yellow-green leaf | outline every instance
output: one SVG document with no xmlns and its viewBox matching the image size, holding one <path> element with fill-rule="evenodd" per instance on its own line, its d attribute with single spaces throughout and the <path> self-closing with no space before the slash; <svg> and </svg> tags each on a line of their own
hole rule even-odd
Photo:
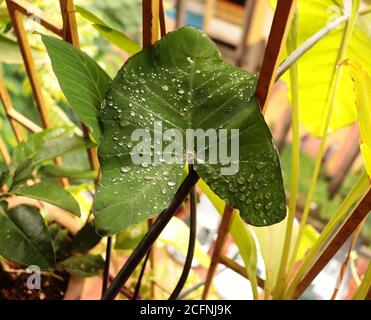
<svg viewBox="0 0 371 320">
<path fill-rule="evenodd" d="M 357 107 L 357 119 L 360 130 L 361 142 L 361 150 L 366 169 L 370 178 L 371 176 L 371 78 L 360 63 L 355 60 L 347 60 L 342 63 L 347 66 L 351 77 L 353 81 L 354 87 L 355 102 Z"/>
</svg>

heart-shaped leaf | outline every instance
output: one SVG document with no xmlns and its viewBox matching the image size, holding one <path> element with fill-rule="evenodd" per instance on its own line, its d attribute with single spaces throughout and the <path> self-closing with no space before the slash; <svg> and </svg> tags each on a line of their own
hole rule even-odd
<svg viewBox="0 0 371 320">
<path fill-rule="evenodd" d="M 36 208 L 26 205 L 20 205 L 10 210 L 6 213 L 0 206 L 0 254 L 9 260 L 25 266 L 36 265 L 42 269 L 46 269 L 55 268 L 55 256 L 51 238 L 43 219 Z"/>
<path fill-rule="evenodd" d="M 185 161 L 190 155 L 183 140 L 189 129 L 215 129 L 216 139 L 209 139 L 209 146 L 197 145 L 197 153 L 192 155 L 196 161 L 195 170 L 210 185 L 211 189 L 228 203 L 239 209 L 244 220 L 256 226 L 273 224 L 282 220 L 286 213 L 284 192 L 278 156 L 269 130 L 262 116 L 254 92 L 257 77 L 225 62 L 213 42 L 203 32 L 187 27 L 168 34 L 153 47 L 146 49 L 129 59 L 110 84 L 101 111 L 102 132 L 99 147 L 102 176 L 93 207 L 96 218 L 96 226 L 100 234 L 113 234 L 139 221 L 157 214 L 168 205 L 179 184 Z M 227 142 L 228 149 L 238 138 L 239 155 L 227 165 L 227 155 L 221 151 L 220 144 Z M 134 164 L 132 157 L 133 153 L 147 158 L 142 164 Z M 203 161 L 213 157 L 218 146 L 219 162 Z M 174 154 L 179 160 L 173 164 L 163 159 Z M 136 136 L 136 129 L 142 129 L 142 140 Z M 160 127 L 165 139 L 158 138 Z M 137 137 L 141 143 L 132 142 Z M 232 170 L 227 173 L 223 172 L 227 168 Z M 200 156 L 205 152 L 205 157 Z"/>
<path fill-rule="evenodd" d="M 316 136 L 321 136 L 324 118 L 323 114 L 329 92 L 329 88 L 343 36 L 345 22 L 340 27 L 332 31 L 322 39 L 302 57 L 298 60 L 298 73 L 300 88 L 300 119 L 306 129 Z M 310 37 L 330 23 L 345 14 L 351 14 L 350 1 L 315 0 L 298 1 L 298 14 L 299 18 L 298 39 L 299 46 Z M 362 64 L 366 72 L 371 73 L 371 62 L 369 58 L 371 54 L 371 11 L 361 9 L 356 18 L 354 29 L 349 39 L 345 57 L 355 59 Z M 346 72 L 342 72 L 334 103 L 331 120 L 329 126 L 329 133 L 356 121 L 356 114 L 355 99 L 351 79 Z M 283 78 L 290 87 L 288 72 Z"/>
</svg>

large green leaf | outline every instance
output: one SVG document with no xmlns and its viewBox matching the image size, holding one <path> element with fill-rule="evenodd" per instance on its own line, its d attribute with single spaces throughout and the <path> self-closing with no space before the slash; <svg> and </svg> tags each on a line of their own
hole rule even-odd
<svg viewBox="0 0 371 320">
<path fill-rule="evenodd" d="M 125 51 L 130 55 L 132 55 L 140 51 L 141 49 L 140 45 L 138 44 L 123 33 L 110 27 L 102 20 L 96 16 L 91 12 L 79 6 L 75 6 L 75 10 L 83 17 L 89 21 L 92 25 L 102 36 L 115 45 Z"/>
<path fill-rule="evenodd" d="M 51 238 L 43 219 L 36 208 L 26 205 L 20 205 L 6 212 L 0 207 L 0 254 L 9 260 L 25 266 L 36 265 L 42 269 L 46 269 L 55 268 L 55 257 Z"/>
<path fill-rule="evenodd" d="M 144 128 L 153 136 L 155 122 L 162 121 L 163 131 L 170 129 L 177 129 L 184 134 L 186 129 L 239 129 L 239 171 L 233 175 L 221 175 L 221 164 L 200 164 L 195 167 L 196 171 L 210 186 L 213 191 L 234 207 L 239 209 L 244 220 L 251 224 L 259 226 L 277 223 L 285 217 L 285 198 L 278 156 L 269 130 L 261 114 L 254 92 L 257 77 L 226 63 L 222 58 L 214 43 L 201 31 L 187 27 L 168 34 L 153 47 L 146 49 L 129 59 L 109 86 L 101 112 L 102 126 L 102 134 L 99 146 L 99 153 L 102 170 L 102 176 L 98 189 L 93 208 L 96 218 L 96 226 L 100 234 L 112 234 L 148 217 L 156 215 L 168 205 L 178 186 L 184 165 L 164 163 L 145 165 L 133 164 L 130 154 L 132 150 L 131 134 L 135 129 Z M 232 138 L 229 133 L 227 140 L 230 147 Z M 163 142 L 164 149 L 169 146 L 170 142 Z M 206 160 L 210 149 L 205 149 Z M 185 158 L 184 148 L 180 157 Z"/>
<path fill-rule="evenodd" d="M 80 217 L 80 210 L 79 205 L 72 195 L 58 184 L 45 181 L 43 181 L 40 183 L 29 186 L 25 186 L 17 188 L 11 192 L 15 194 L 32 198 L 44 201 L 52 204 L 60 208 L 64 209 L 73 214 Z"/>
<path fill-rule="evenodd" d="M 106 72 L 90 57 L 84 52 L 70 44 L 62 40 L 50 36 L 42 35 L 42 40 L 47 49 L 48 54 L 51 60 L 53 70 L 58 80 L 62 90 L 68 101 L 81 120 L 90 130 L 96 141 L 99 141 L 100 131 L 98 121 L 98 111 L 103 100 L 106 86 L 110 79 Z"/>
<path fill-rule="evenodd" d="M 86 256 L 77 256 L 71 257 L 61 262 L 61 266 L 62 265 L 66 271 L 72 275 L 79 277 L 91 277 L 97 275 L 99 275 L 104 268 L 104 262 L 103 258 L 99 255 L 88 255 Z"/>
<path fill-rule="evenodd" d="M 336 29 L 326 36 L 305 54 L 298 62 L 298 72 L 300 88 L 300 120 L 309 131 L 315 135 L 320 136 L 324 120 L 323 113 L 325 106 L 332 74 L 336 61 L 344 29 L 344 23 L 340 28 Z M 299 19 L 298 40 L 299 46 L 311 36 L 337 18 L 346 13 L 342 6 L 343 1 L 323 0 L 298 0 Z M 356 121 L 355 99 L 350 76 L 346 72 L 342 72 L 338 90 L 336 96 L 329 128 L 330 132 Z M 346 52 L 346 57 L 358 60 L 369 74 L 371 73 L 371 45 L 371 13 L 366 14 L 359 14 Z M 284 78 L 289 85 L 288 74 Z"/>
<path fill-rule="evenodd" d="M 15 182 L 20 182 L 29 178 L 36 165 L 41 163 L 46 160 L 52 159 L 66 152 L 91 146 L 92 143 L 79 136 L 74 133 L 74 128 L 64 127 L 57 127 L 55 128 L 47 129 L 29 136 L 26 141 L 21 143 L 14 149 L 9 168 L 10 173 L 13 177 Z"/>
</svg>

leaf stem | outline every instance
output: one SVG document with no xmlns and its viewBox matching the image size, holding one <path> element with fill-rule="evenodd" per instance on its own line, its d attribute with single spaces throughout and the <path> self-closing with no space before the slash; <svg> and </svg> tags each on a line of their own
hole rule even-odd
<svg viewBox="0 0 371 320">
<path fill-rule="evenodd" d="M 289 298 L 291 297 L 305 272 L 312 263 L 315 257 L 317 256 L 319 251 L 326 243 L 338 224 L 343 220 L 349 210 L 352 206 L 366 191 L 369 187 L 369 182 L 367 174 L 364 171 L 347 196 L 339 207 L 321 233 L 319 237 L 309 251 L 303 260 L 296 272 L 293 279 L 289 285 L 284 297 Z"/>
<path fill-rule="evenodd" d="M 291 96 L 292 122 L 292 131 L 293 139 L 292 143 L 291 162 L 290 187 L 289 205 L 286 230 L 282 255 L 274 292 L 273 299 L 279 299 L 283 292 L 283 287 L 286 281 L 287 273 L 287 264 L 289 257 L 291 246 L 293 226 L 295 221 L 296 207 L 297 193 L 299 178 L 300 143 L 299 130 L 299 91 L 298 68 L 295 62 L 290 69 Z M 298 16 L 296 11 L 287 41 L 287 50 L 289 54 L 294 51 L 297 45 Z"/>
<path fill-rule="evenodd" d="M 193 188 L 190 194 L 190 228 L 189 243 L 185 262 L 183 270 L 180 278 L 174 290 L 170 296 L 168 300 L 176 300 L 183 288 L 185 284 L 192 266 L 192 263 L 194 254 L 196 239 L 197 216 L 196 211 L 196 205 L 195 188 Z"/>
<path fill-rule="evenodd" d="M 368 268 L 360 286 L 356 292 L 353 297 L 353 300 L 364 300 L 368 298 L 369 298 L 370 294 L 371 284 L 371 262 L 369 262 Z"/>
<path fill-rule="evenodd" d="M 151 248 L 147 253 L 143 262 L 139 276 L 136 284 L 135 289 L 132 300 L 137 300 L 139 295 L 142 281 L 146 267 L 148 260 L 151 254 Z"/>
<path fill-rule="evenodd" d="M 162 212 L 153 224 L 151 228 L 143 238 L 126 262 L 112 282 L 110 287 L 106 291 L 102 298 L 104 300 L 111 300 L 115 298 L 119 292 L 121 288 L 125 283 L 146 254 L 153 243 L 159 236 L 170 220 L 199 179 L 197 173 L 193 170 L 191 170 L 177 191 L 172 201 L 167 209 Z"/>
<path fill-rule="evenodd" d="M 323 156 L 324 155 L 327 138 L 328 130 L 331 118 L 333 106 L 334 106 L 337 91 L 340 81 L 342 68 L 338 65 L 344 60 L 349 40 L 353 30 L 359 6 L 359 1 L 353 1 L 353 5 L 351 17 L 347 22 L 345 27 L 341 44 L 333 71 L 331 81 L 330 80 L 329 92 L 325 107 L 324 118 L 325 120 L 323 124 L 321 139 L 319 150 L 316 158 L 307 196 L 301 221 L 298 234 L 289 265 L 289 274 L 290 274 L 297 256 L 304 231 L 304 228 L 306 224 L 310 209 L 310 205 L 312 201 L 318 178 Z"/>
<path fill-rule="evenodd" d="M 112 237 L 108 235 L 107 240 L 106 250 L 105 263 L 103 275 L 102 294 L 102 298 L 108 287 L 109 276 L 110 262 L 111 258 L 112 244 Z"/>
</svg>

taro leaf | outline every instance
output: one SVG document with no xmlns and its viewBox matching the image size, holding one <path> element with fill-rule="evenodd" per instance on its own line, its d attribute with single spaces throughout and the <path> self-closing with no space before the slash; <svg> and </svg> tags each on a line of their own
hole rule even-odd
<svg viewBox="0 0 371 320">
<path fill-rule="evenodd" d="M 24 266 L 36 265 L 42 269 L 46 269 L 55 268 L 55 257 L 51 238 L 43 219 L 36 208 L 26 205 L 20 205 L 6 212 L 0 207 L 0 255 L 11 261 Z"/>
<path fill-rule="evenodd" d="M 339 28 L 332 31 L 305 54 L 298 62 L 298 73 L 300 88 L 300 119 L 304 126 L 313 134 L 317 136 L 321 135 L 324 118 L 323 112 L 328 94 L 329 86 L 341 43 L 345 22 Z M 299 46 L 311 36 L 342 15 L 350 13 L 350 8 L 344 9 L 342 4 L 348 4 L 352 1 L 316 0 L 298 1 L 298 14 L 299 18 L 298 39 Z M 351 58 L 357 60 L 362 64 L 365 71 L 371 74 L 371 45 L 371 11 L 361 10 L 356 19 L 354 29 L 349 39 L 345 58 Z M 347 72 L 341 72 L 339 85 L 336 95 L 329 127 L 330 132 L 334 131 L 355 121 L 356 115 L 355 97 L 353 91 L 351 79 Z M 286 82 L 290 87 L 289 73 L 284 76 Z"/>
<path fill-rule="evenodd" d="M 104 268 L 104 261 L 100 255 L 88 255 L 86 256 L 77 256 L 71 257 L 61 262 L 61 266 L 62 265 L 66 271 L 72 275 L 79 277 L 89 277 L 99 275 Z"/>
<path fill-rule="evenodd" d="M 134 164 L 130 155 L 137 143 L 131 141 L 131 135 L 134 129 L 146 128 L 151 138 L 154 134 L 154 122 L 162 122 L 162 131 L 169 129 L 176 129 L 184 135 L 186 129 L 239 129 L 239 172 L 233 175 L 221 175 L 220 157 L 218 164 L 200 164 L 194 167 L 198 173 L 210 186 L 213 191 L 230 204 L 239 209 L 244 220 L 253 225 L 260 226 L 277 223 L 285 217 L 286 209 L 279 159 L 269 130 L 263 118 L 254 94 L 257 77 L 226 63 L 213 43 L 203 32 L 187 27 L 168 34 L 153 47 L 146 49 L 129 59 L 109 86 L 101 111 L 102 127 L 102 134 L 99 146 L 99 153 L 102 169 L 102 176 L 93 207 L 96 218 L 96 226 L 100 235 L 113 234 L 137 222 L 157 214 L 168 205 L 178 186 L 184 165 L 167 163 L 153 164 Z M 171 142 L 165 141 L 161 150 L 167 152 Z M 231 145 L 231 135 L 228 131 L 228 151 Z M 185 158 L 185 152 L 181 148 L 181 157 Z M 142 154 L 149 154 L 149 150 L 144 150 Z M 155 147 L 159 146 L 156 140 Z"/>
<path fill-rule="evenodd" d="M 52 159 L 66 152 L 91 146 L 92 143 L 74 133 L 74 127 L 55 127 L 57 128 L 46 129 L 38 133 L 30 135 L 25 142 L 20 143 L 14 150 L 12 156 L 9 168 L 10 173 L 13 177 L 13 183 L 15 184 L 30 178 L 35 166 L 46 160 Z"/>
<path fill-rule="evenodd" d="M 90 223 L 88 222 L 78 231 L 74 238 L 73 243 L 72 249 L 74 252 L 85 253 L 92 249 L 93 248 L 101 241 L 101 237 L 96 233 L 94 226 Z"/>
<path fill-rule="evenodd" d="M 42 182 L 34 185 L 20 187 L 13 190 L 12 193 L 22 196 L 24 196 L 44 201 L 52 204 L 60 208 L 64 209 L 73 214 L 80 217 L 80 209 L 79 205 L 72 195 L 58 184 L 45 181 Z"/>
<path fill-rule="evenodd" d="M 84 52 L 70 44 L 62 40 L 50 36 L 42 35 L 42 40 L 47 49 L 52 65 L 53 70 L 57 78 L 63 92 L 71 106 L 80 118 L 80 119 L 90 130 L 96 141 L 99 141 L 100 133 L 97 114 L 104 97 L 105 88 L 110 78 L 104 70 L 91 58 Z"/>
</svg>

